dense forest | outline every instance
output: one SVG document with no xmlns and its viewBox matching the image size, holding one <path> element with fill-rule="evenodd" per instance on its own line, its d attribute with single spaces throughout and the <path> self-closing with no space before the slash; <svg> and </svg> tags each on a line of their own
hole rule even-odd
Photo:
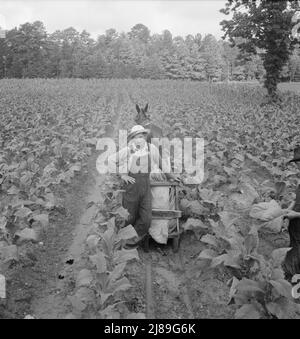
<svg viewBox="0 0 300 339">
<path fill-rule="evenodd" d="M 85 31 L 79 32 L 72 27 L 49 34 L 41 21 L 26 23 L 6 32 L 6 38 L 0 38 L 0 78 L 6 77 L 11 78 L 67 78 L 71 77 L 84 78 L 140 78 L 163 79 L 188 79 L 202 81 L 220 81 L 261 80 L 264 75 L 263 61 L 259 51 L 256 55 L 243 52 L 237 46 L 231 47 L 229 42 L 222 40 L 218 40 L 210 34 L 204 36 L 200 34 L 183 36 L 173 36 L 167 29 L 160 34 L 151 34 L 150 30 L 143 24 L 137 24 L 128 32 L 119 33 L 114 29 L 109 29 L 95 40 Z M 283 81 L 290 81 L 299 80 L 300 70 L 300 50 L 298 45 L 280 74 Z"/>
</svg>

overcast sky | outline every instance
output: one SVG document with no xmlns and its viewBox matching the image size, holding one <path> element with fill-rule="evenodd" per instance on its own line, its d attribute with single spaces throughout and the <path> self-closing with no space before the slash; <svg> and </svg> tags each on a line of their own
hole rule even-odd
<svg viewBox="0 0 300 339">
<path fill-rule="evenodd" d="M 144 0 L 74 0 L 0 0 L 0 26 L 5 26 L 5 29 L 10 29 L 26 22 L 32 22 L 38 20 L 42 21 L 45 25 L 48 32 L 51 33 L 57 29 L 61 30 L 71 26 L 80 31 L 84 29 L 91 33 L 94 38 L 103 33 L 110 28 L 114 28 L 119 32 L 128 32 L 135 24 L 140 23 L 146 25 L 150 29 L 151 33 L 161 33 L 164 29 L 168 29 L 174 36 L 200 33 L 204 35 L 209 33 L 213 34 L 218 38 L 222 37 L 222 32 L 220 28 L 219 22 L 227 17 L 218 11 L 224 7 L 226 0 L 198 0 L 190 1 L 184 0 L 176 1 L 166 0 L 162 1 L 154 0 L 150 1 Z"/>
</svg>

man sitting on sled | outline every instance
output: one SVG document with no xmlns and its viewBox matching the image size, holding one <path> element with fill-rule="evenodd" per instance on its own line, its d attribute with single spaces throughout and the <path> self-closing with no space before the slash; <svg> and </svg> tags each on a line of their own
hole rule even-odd
<svg viewBox="0 0 300 339">
<path fill-rule="evenodd" d="M 175 180 L 180 181 L 179 176 L 172 173 L 163 173 L 159 171 L 165 168 L 169 168 L 166 163 L 170 159 L 161 159 L 158 148 L 151 143 L 147 143 L 147 139 L 148 131 L 142 125 L 136 125 L 131 130 L 128 136 L 128 142 L 127 146 L 118 152 L 110 156 L 110 161 L 117 159 L 116 165 L 120 167 L 127 161 L 128 173 L 119 173 L 121 178 L 125 183 L 125 193 L 123 197 L 123 207 L 129 211 L 129 217 L 126 224 L 132 224 L 138 235 L 138 239 L 132 244 L 133 246 L 144 243 L 147 244 L 149 235 L 148 234 L 152 219 L 152 211 L 150 179 L 150 175 L 165 175 L 167 180 Z"/>
</svg>

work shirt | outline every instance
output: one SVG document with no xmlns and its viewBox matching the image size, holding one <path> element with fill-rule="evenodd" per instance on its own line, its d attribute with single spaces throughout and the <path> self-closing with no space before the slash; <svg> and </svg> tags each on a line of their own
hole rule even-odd
<svg viewBox="0 0 300 339">
<path fill-rule="evenodd" d="M 124 147 L 115 154 L 112 155 L 107 159 L 117 166 L 117 171 L 119 174 L 138 173 L 159 173 L 161 172 L 159 168 L 161 158 L 158 149 L 155 145 L 151 144 L 145 143 L 145 148 L 137 150 L 132 147 L 128 146 Z M 170 172 L 170 163 L 169 159 L 162 159 L 161 163 L 162 165 L 162 169 L 166 172 Z"/>
</svg>

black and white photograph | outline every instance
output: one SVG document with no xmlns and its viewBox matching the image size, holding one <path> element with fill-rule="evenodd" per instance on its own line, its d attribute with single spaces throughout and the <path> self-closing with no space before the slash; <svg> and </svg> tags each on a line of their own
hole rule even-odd
<svg viewBox="0 0 300 339">
<path fill-rule="evenodd" d="M 98 333 L 102 335 L 153 336 L 163 335 L 200 336 L 203 319 L 300 319 L 300 1 L 232 0 L 0 0 L 0 319 L 99 319 Z"/>
</svg>

